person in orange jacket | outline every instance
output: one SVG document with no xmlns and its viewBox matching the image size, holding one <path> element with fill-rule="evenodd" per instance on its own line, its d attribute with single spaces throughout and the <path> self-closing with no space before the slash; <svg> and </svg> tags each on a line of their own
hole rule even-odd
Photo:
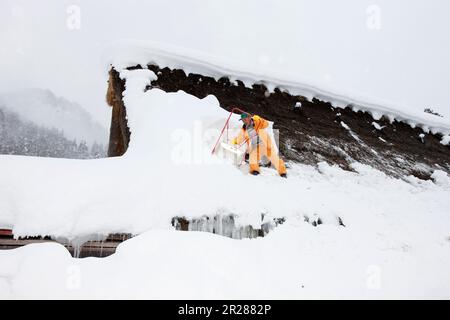
<svg viewBox="0 0 450 320">
<path fill-rule="evenodd" d="M 247 152 L 249 155 L 250 173 L 256 175 L 260 173 L 259 162 L 264 155 L 274 166 L 282 177 L 286 177 L 286 169 L 284 161 L 272 150 L 272 142 L 271 138 L 265 130 L 269 125 L 268 121 L 257 115 L 252 116 L 242 112 L 240 121 L 244 122 L 243 126 L 238 135 L 232 140 L 232 144 L 236 145 L 240 145 L 245 142 L 247 145 Z"/>
</svg>

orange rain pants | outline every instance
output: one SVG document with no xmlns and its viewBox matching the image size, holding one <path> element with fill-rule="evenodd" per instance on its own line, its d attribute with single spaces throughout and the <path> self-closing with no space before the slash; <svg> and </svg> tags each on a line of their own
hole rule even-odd
<svg viewBox="0 0 450 320">
<path fill-rule="evenodd" d="M 284 161 L 280 159 L 276 152 L 273 152 L 272 147 L 272 140 L 265 130 L 268 126 L 268 122 L 264 119 L 256 115 L 252 117 L 254 126 L 253 132 L 256 132 L 257 137 L 250 137 L 248 132 L 246 129 L 242 128 L 237 137 L 232 140 L 232 144 L 240 144 L 245 141 L 247 144 L 247 148 L 249 155 L 250 172 L 260 172 L 259 163 L 262 157 L 265 156 L 277 170 L 280 175 L 286 174 L 286 169 Z M 252 140 L 256 138 L 260 139 L 257 144 L 252 144 Z"/>
</svg>

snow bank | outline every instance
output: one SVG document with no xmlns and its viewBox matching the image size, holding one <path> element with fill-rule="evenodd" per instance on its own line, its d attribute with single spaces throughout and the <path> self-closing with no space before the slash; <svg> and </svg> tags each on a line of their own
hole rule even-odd
<svg viewBox="0 0 450 320">
<path fill-rule="evenodd" d="M 301 95 L 310 100 L 314 98 L 329 102 L 335 107 L 344 108 L 349 106 L 355 111 L 365 111 L 370 113 L 375 120 L 379 120 L 383 115 L 387 116 L 391 121 L 395 120 L 402 121 L 413 127 L 420 127 L 426 132 L 446 134 L 450 134 L 450 119 L 440 118 L 424 112 L 413 111 L 407 106 L 393 105 L 387 101 L 365 97 L 361 97 L 351 93 L 343 93 L 335 92 L 323 83 L 318 84 L 311 81 L 268 70 L 261 67 L 257 69 L 252 69 L 235 61 L 228 61 L 200 52 L 165 44 L 136 41 L 120 41 L 110 46 L 104 53 L 105 70 L 109 70 L 111 64 L 119 71 L 127 67 L 138 65 L 145 67 L 149 64 L 155 64 L 161 67 L 168 67 L 172 69 L 183 69 L 187 74 L 194 73 L 212 77 L 217 80 L 222 77 L 228 77 L 232 83 L 238 80 L 243 81 L 244 85 L 251 88 L 253 84 L 263 84 L 267 87 L 269 92 L 273 92 L 276 87 L 293 95 Z"/>
<path fill-rule="evenodd" d="M 397 298 L 424 299 L 448 299 L 450 295 L 450 284 L 448 244 L 437 244 L 410 242 L 411 237 L 389 238 L 394 228 L 367 235 L 349 230 L 337 230 L 333 228 L 321 227 L 317 230 L 305 224 L 287 224 L 263 239 L 238 241 L 205 233 L 153 230 L 125 242 L 119 246 L 115 255 L 105 258 L 72 259 L 63 246 L 55 244 L 32 245 L 11 251 L 0 251 L 0 298 L 89 299 L 310 299 L 316 298 L 391 299 Z"/>
</svg>

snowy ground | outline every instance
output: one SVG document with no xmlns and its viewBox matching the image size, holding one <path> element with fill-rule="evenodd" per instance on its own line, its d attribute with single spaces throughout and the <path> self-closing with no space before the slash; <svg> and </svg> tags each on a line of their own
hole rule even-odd
<svg viewBox="0 0 450 320">
<path fill-rule="evenodd" d="M 153 230 L 123 243 L 114 255 L 107 258 L 73 259 L 61 245 L 50 244 L 32 245 L 1 254 L 0 298 L 131 298 L 208 299 L 315 298 L 449 298 L 449 243 L 442 239 L 428 239 L 425 235 L 420 242 L 414 234 L 404 235 L 414 230 L 401 231 L 401 226 L 378 232 L 372 227 L 360 228 L 354 227 L 344 230 L 324 225 L 316 229 L 304 223 L 289 222 L 267 237 L 254 240 L 235 240 L 206 233 Z"/>
<path fill-rule="evenodd" d="M 63 246 L 55 244 L 32 245 L 11 251 L 0 251 L 0 298 L 450 298 L 450 179 L 443 171 L 434 171 L 433 181 L 422 181 L 409 176 L 403 180 L 393 179 L 369 167 L 354 162 L 354 173 L 321 163 L 316 167 L 291 164 L 288 180 L 278 177 L 274 169 L 264 169 L 260 176 L 252 176 L 210 155 L 214 140 L 228 113 L 220 108 L 216 99 L 211 96 L 201 100 L 182 92 L 168 93 L 156 89 L 143 93 L 153 74 L 146 69 L 121 73 L 128 80 L 124 98 L 132 134 L 128 152 L 121 158 L 83 161 L 0 156 L 0 226 L 13 228 L 15 235 L 52 235 L 72 239 L 93 234 L 106 234 L 112 232 L 129 232 L 140 235 L 120 245 L 115 255 L 107 258 L 72 259 Z M 181 215 L 194 217 L 235 212 L 242 224 L 258 224 L 262 212 L 269 217 L 286 217 L 287 221 L 264 238 L 249 240 L 235 240 L 205 233 L 172 231 L 170 224 L 171 217 Z M 320 216 L 324 224 L 314 227 L 304 221 L 304 217 Z M 337 217 L 341 217 L 346 227 L 338 226 Z"/>
</svg>

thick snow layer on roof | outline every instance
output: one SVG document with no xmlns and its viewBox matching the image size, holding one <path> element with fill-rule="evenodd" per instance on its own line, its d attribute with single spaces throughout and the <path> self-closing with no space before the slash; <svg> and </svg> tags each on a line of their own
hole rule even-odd
<svg viewBox="0 0 450 320">
<path fill-rule="evenodd" d="M 0 298 L 36 297 L 81 298 L 221 298 L 380 297 L 425 297 L 448 298 L 450 294 L 449 268 L 450 264 L 449 236 L 450 178 L 443 171 L 434 171 L 431 182 L 409 177 L 404 180 L 390 178 L 378 171 L 357 163 L 352 165 L 355 172 L 348 172 L 321 162 L 317 168 L 293 164 L 288 170 L 288 179 L 280 178 L 274 169 L 264 167 L 260 176 L 248 175 L 248 166 L 239 169 L 211 154 L 211 149 L 228 114 L 212 95 L 201 100 L 183 92 L 169 93 L 154 89 L 145 92 L 144 88 L 155 75 L 147 69 L 121 72 L 127 80 L 124 96 L 131 133 L 129 149 L 123 157 L 94 160 L 71 160 L 10 156 L 0 156 L 0 227 L 12 228 L 16 236 L 49 235 L 73 239 L 94 234 L 126 232 L 143 235 L 122 244 L 115 255 L 105 259 L 72 259 L 62 246 L 51 244 L 33 245 L 10 251 L 0 252 Z M 236 213 L 240 224 L 260 224 L 262 212 L 268 218 L 287 217 L 286 222 L 261 239 L 240 241 L 203 233 L 169 231 L 171 218 L 175 216 L 195 216 Z M 305 217 L 321 217 L 323 224 L 316 228 L 304 221 Z M 234 115 L 231 128 L 238 128 L 239 123 Z M 346 227 L 337 225 L 338 216 Z"/>
<path fill-rule="evenodd" d="M 269 217 L 298 217 L 318 215 L 334 224 L 339 215 L 359 214 L 368 204 L 361 201 L 360 196 L 379 210 L 393 211 L 392 201 L 387 201 L 385 207 L 383 199 L 390 196 L 386 191 L 391 187 L 400 199 L 399 203 L 401 210 L 417 212 L 424 206 L 438 214 L 449 204 L 448 190 L 436 186 L 431 182 L 424 185 L 413 186 L 405 182 L 391 179 L 376 171 L 358 164 L 353 165 L 360 174 L 343 172 L 339 169 L 323 164 L 319 167 L 321 174 L 313 169 L 306 171 L 295 165 L 290 170 L 288 180 L 279 178 L 275 170 L 266 168 L 260 178 L 248 175 L 246 165 L 239 169 L 210 153 L 229 112 L 220 108 L 217 99 L 211 95 L 201 100 L 184 92 L 170 93 L 157 89 L 144 92 L 144 88 L 156 76 L 149 70 L 124 71 L 120 75 L 127 79 L 124 101 L 127 108 L 131 139 L 128 150 L 123 157 L 87 161 L 65 160 L 4 156 L 0 156 L 0 226 L 13 227 L 15 235 L 50 235 L 71 238 L 95 233 L 124 232 L 139 233 L 153 227 L 167 227 L 174 216 L 195 217 L 220 213 L 239 214 L 239 223 L 258 225 L 263 212 Z M 236 132 L 239 125 L 237 116 L 233 116 L 231 135 Z M 383 184 L 383 188 L 377 189 L 376 184 Z M 367 187 L 362 192 L 360 183 Z M 423 188 L 424 194 L 417 195 Z M 306 195 L 299 200 L 299 194 Z"/>
<path fill-rule="evenodd" d="M 227 77 L 232 81 L 241 80 L 248 88 L 255 84 L 264 84 L 271 93 L 276 87 L 293 95 L 301 95 L 310 100 L 314 98 L 329 102 L 336 107 L 344 108 L 349 106 L 356 111 L 360 110 L 369 112 L 376 121 L 384 115 L 388 117 L 391 121 L 396 120 L 405 122 L 414 127 L 419 126 L 426 132 L 446 134 L 450 133 L 450 119 L 439 117 L 423 112 L 413 111 L 407 106 L 393 105 L 387 101 L 357 95 L 351 92 L 336 92 L 324 83 L 315 83 L 311 80 L 303 79 L 299 76 L 294 78 L 288 75 L 259 67 L 255 69 L 235 61 L 227 61 L 201 52 L 169 45 L 134 41 L 119 42 L 109 47 L 104 56 L 104 60 L 107 64 L 107 69 L 111 64 L 118 70 L 137 65 L 146 66 L 150 64 L 155 64 L 161 67 L 168 67 L 172 69 L 183 69 L 187 74 L 194 73 L 212 77 L 217 80 L 222 77 Z"/>
</svg>

